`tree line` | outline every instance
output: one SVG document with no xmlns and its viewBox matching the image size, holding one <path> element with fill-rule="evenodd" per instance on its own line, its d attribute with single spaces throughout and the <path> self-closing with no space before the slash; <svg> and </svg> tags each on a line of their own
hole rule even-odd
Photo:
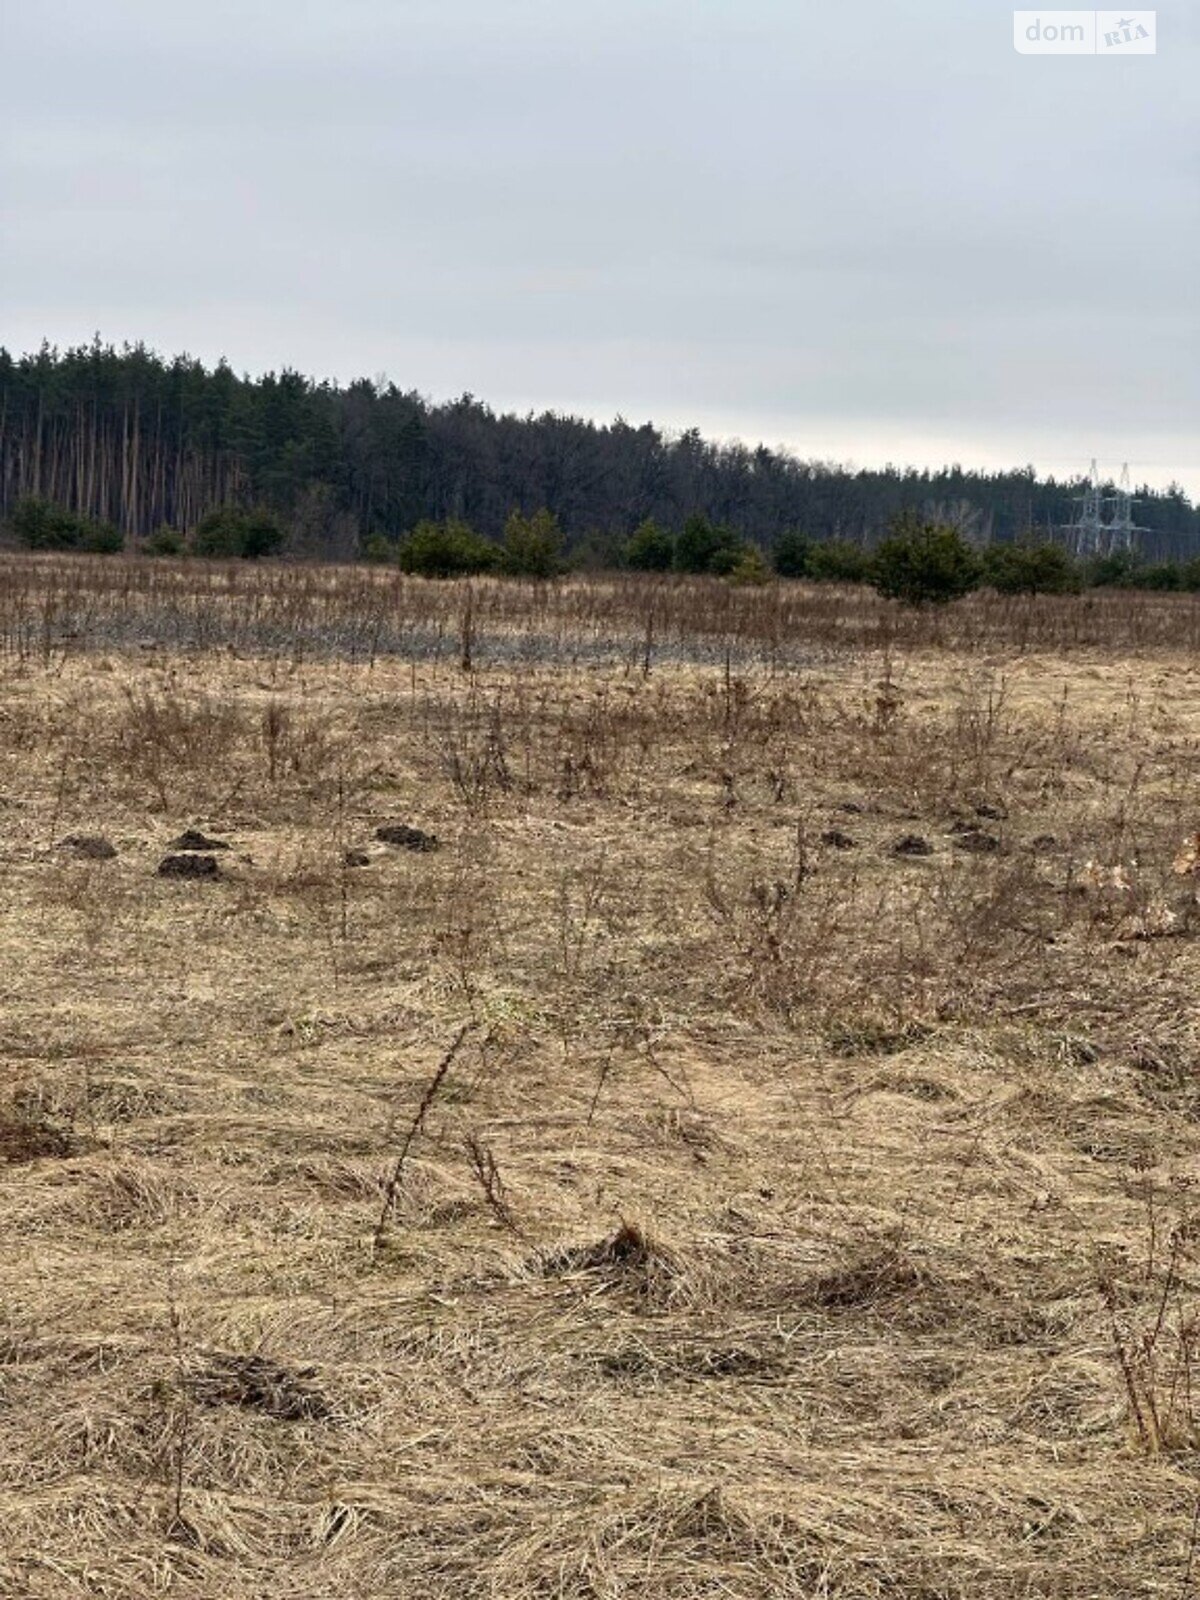
<svg viewBox="0 0 1200 1600">
<path fill-rule="evenodd" d="M 1026 538 L 976 548 L 956 527 L 906 511 L 893 518 L 883 539 L 873 549 L 841 540 L 814 541 L 794 531 L 783 534 L 770 552 L 695 512 L 676 535 L 648 519 L 612 555 L 612 565 L 632 571 L 724 578 L 734 585 L 756 585 L 777 579 L 874 586 L 882 595 L 912 605 L 949 602 L 982 587 L 1009 594 L 1066 594 L 1103 586 L 1200 593 L 1200 556 L 1187 561 L 1147 563 L 1126 550 L 1080 563 L 1061 544 Z M 378 535 L 367 541 L 361 553 L 367 561 L 394 563 L 407 573 L 435 580 L 486 574 L 549 581 L 580 565 L 566 557 L 564 533 L 556 516 L 544 507 L 532 515 L 510 512 L 501 542 L 486 538 L 460 519 L 422 520 L 395 544 Z M 254 560 L 280 552 L 288 539 L 283 523 L 268 511 L 225 505 L 206 514 L 186 541 L 165 527 L 138 546 L 142 555 Z M 113 554 L 125 548 L 117 526 L 65 510 L 48 501 L 27 497 L 18 501 L 4 520 L 5 531 L 30 549 Z"/>
<path fill-rule="evenodd" d="M 343 559 L 399 547 L 423 524 L 458 524 L 499 546 L 513 511 L 531 516 L 548 507 L 573 558 L 598 566 L 617 564 L 635 532 L 650 522 L 679 539 L 696 516 L 767 552 L 797 533 L 816 543 L 872 549 L 905 511 L 958 530 L 977 546 L 1029 538 L 1048 543 L 1073 517 L 1080 484 L 1021 471 L 887 469 L 854 471 L 780 450 L 708 441 L 695 429 L 671 436 L 650 424 L 598 423 L 553 412 L 524 415 L 497 412 L 471 395 L 439 404 L 389 382 L 318 383 L 291 369 L 252 378 L 181 355 L 168 360 L 139 345 L 116 348 L 97 339 L 87 346 L 19 355 L 0 349 L 0 516 L 29 500 L 116 530 L 126 543 L 194 541 L 205 519 L 227 508 L 274 521 L 295 554 Z M 1144 552 L 1153 563 L 1189 560 L 1200 548 L 1200 511 L 1178 488 L 1140 494 L 1139 519 L 1149 526 Z"/>
</svg>

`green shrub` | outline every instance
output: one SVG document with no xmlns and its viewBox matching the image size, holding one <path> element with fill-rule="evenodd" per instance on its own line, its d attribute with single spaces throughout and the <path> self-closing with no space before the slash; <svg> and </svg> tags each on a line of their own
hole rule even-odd
<svg viewBox="0 0 1200 1600">
<path fill-rule="evenodd" d="M 179 531 L 168 524 L 163 524 L 151 535 L 146 540 L 143 547 L 145 554 L 156 557 L 175 557 L 184 553 L 185 545 L 183 538 Z"/>
<path fill-rule="evenodd" d="M 728 574 L 736 565 L 742 554 L 742 543 L 730 529 L 712 523 L 702 514 L 697 513 L 689 517 L 675 542 L 674 563 L 676 570 L 691 574 L 714 573 L 721 575 Z"/>
<path fill-rule="evenodd" d="M 85 521 L 79 547 L 90 553 L 104 555 L 119 554 L 124 546 L 124 535 L 113 523 L 106 521 Z"/>
<path fill-rule="evenodd" d="M 7 518 L 10 531 L 30 549 L 51 550 L 77 549 L 96 554 L 119 554 L 125 541 L 119 529 L 108 521 L 94 520 L 42 499 L 27 497 L 17 502 Z"/>
<path fill-rule="evenodd" d="M 816 582 L 846 583 L 855 584 L 867 582 L 871 571 L 871 558 L 861 546 L 842 540 L 828 540 L 816 543 L 812 546 L 808 559 L 808 576 Z"/>
<path fill-rule="evenodd" d="M 1108 555 L 1094 558 L 1087 569 L 1092 586 L 1167 592 L 1200 588 L 1200 560 L 1182 563 L 1171 561 L 1142 565 L 1137 553 L 1130 551 L 1114 551 Z"/>
<path fill-rule="evenodd" d="M 1087 580 L 1093 587 L 1135 587 L 1137 561 L 1133 554 L 1127 551 L 1118 551 L 1106 556 L 1094 558 L 1089 564 L 1087 570 Z"/>
<path fill-rule="evenodd" d="M 26 496 L 14 505 L 7 518 L 8 528 L 13 535 L 29 548 L 35 550 L 62 550 L 80 547 L 84 537 L 85 523 L 82 518 L 48 501 Z"/>
<path fill-rule="evenodd" d="M 1136 587 L 1144 590 L 1177 591 L 1184 587 L 1181 567 L 1176 563 L 1168 562 L 1138 569 L 1134 574 L 1134 582 Z"/>
<path fill-rule="evenodd" d="M 892 521 L 890 534 L 878 545 L 872 565 L 871 581 L 881 594 L 910 605 L 945 603 L 964 595 L 979 585 L 981 564 L 975 552 L 955 528 L 925 521 L 908 511 Z"/>
<path fill-rule="evenodd" d="M 285 530 L 271 512 L 260 510 L 246 513 L 241 554 L 246 559 L 255 560 L 275 554 L 282 548 L 286 538 Z"/>
<path fill-rule="evenodd" d="M 627 565 L 626 554 L 628 541 L 621 532 L 594 528 L 586 531 L 572 541 L 572 547 L 566 563 L 571 571 L 597 573 L 608 573 Z"/>
<path fill-rule="evenodd" d="M 242 554 L 243 513 L 236 507 L 224 507 L 208 513 L 198 524 L 191 541 L 191 548 L 196 555 L 212 559 L 235 559 Z"/>
<path fill-rule="evenodd" d="M 759 548 L 751 544 L 746 544 L 728 575 L 730 583 L 739 586 L 758 586 L 769 582 L 772 575 L 771 570 Z"/>
<path fill-rule="evenodd" d="M 775 572 L 783 578 L 800 579 L 809 576 L 813 548 L 812 541 L 799 531 L 789 530 L 781 534 L 774 547 L 773 562 Z"/>
<path fill-rule="evenodd" d="M 420 521 L 400 544 L 396 557 L 402 571 L 430 578 L 443 579 L 492 571 L 497 566 L 500 553 L 495 545 L 478 535 L 464 522 L 451 519 L 441 523 L 430 520 Z"/>
<path fill-rule="evenodd" d="M 502 570 L 508 575 L 544 580 L 556 576 L 561 570 L 561 557 L 563 538 L 557 519 L 549 510 L 542 508 L 529 517 L 514 510 L 506 522 L 501 562 Z"/>
<path fill-rule="evenodd" d="M 667 571 L 672 567 L 675 556 L 675 539 L 669 531 L 660 527 L 651 519 L 647 519 L 638 528 L 625 546 L 624 557 L 626 564 L 632 569 L 642 571 Z"/>
<path fill-rule="evenodd" d="M 192 540 L 194 554 L 215 559 L 230 559 L 241 558 L 255 560 L 275 553 L 282 547 L 286 536 L 283 528 L 272 513 L 263 509 L 246 509 L 227 504 L 207 514 L 198 525 Z"/>
<path fill-rule="evenodd" d="M 1011 594 L 1066 593 L 1079 588 L 1080 577 L 1067 551 L 1057 544 L 1016 542 L 990 546 L 983 556 L 983 581 L 1001 593 Z"/>
<path fill-rule="evenodd" d="M 723 545 L 715 551 L 711 559 L 708 571 L 714 575 L 722 577 L 730 577 L 743 559 L 749 547 L 741 541 L 736 541 L 727 545 Z"/>
<path fill-rule="evenodd" d="M 375 564 L 385 564 L 391 561 L 396 553 L 395 546 L 383 533 L 375 532 L 364 538 L 361 544 L 361 555 L 365 561 Z"/>
</svg>

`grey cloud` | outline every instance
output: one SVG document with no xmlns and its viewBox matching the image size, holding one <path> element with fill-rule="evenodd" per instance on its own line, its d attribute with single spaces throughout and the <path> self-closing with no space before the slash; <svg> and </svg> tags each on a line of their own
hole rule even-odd
<svg viewBox="0 0 1200 1600">
<path fill-rule="evenodd" d="M 12 348 L 104 335 L 188 350 L 254 370 L 285 363 L 344 378 L 379 371 L 439 397 L 468 387 L 498 404 L 558 406 L 704 426 L 866 461 L 897 455 L 1025 462 L 1063 471 L 1088 455 L 1133 459 L 1153 482 L 1179 475 L 1200 493 L 1198 340 L 1200 261 L 1200 20 L 1182 1 L 1160 9 L 1160 55 L 1122 62 L 1021 57 L 1012 50 L 1010 10 L 979 2 L 781 4 L 773 0 L 615 0 L 602 8 L 566 0 L 350 0 L 303 4 L 8 0 L 3 17 L 1 339 Z"/>
</svg>

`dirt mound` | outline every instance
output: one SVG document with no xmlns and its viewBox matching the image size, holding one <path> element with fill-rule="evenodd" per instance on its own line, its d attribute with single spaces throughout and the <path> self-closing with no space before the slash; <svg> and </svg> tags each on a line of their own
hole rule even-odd
<svg viewBox="0 0 1200 1600">
<path fill-rule="evenodd" d="M 1001 849 L 1001 841 L 997 836 L 981 828 L 974 826 L 963 826 L 955 831 L 954 846 L 959 850 L 973 854 L 993 854 Z"/>
<path fill-rule="evenodd" d="M 211 838 L 197 830 L 187 829 L 179 837 L 172 841 L 169 847 L 172 851 L 193 852 L 203 852 L 224 851 L 230 849 L 231 845 L 227 842 Z"/>
<path fill-rule="evenodd" d="M 10 1165 L 22 1164 L 45 1158 L 64 1158 L 75 1150 L 75 1142 L 70 1133 L 44 1120 L 24 1117 L 7 1112 L 0 1112 L 0 1162 Z"/>
<path fill-rule="evenodd" d="M 116 848 L 104 836 L 80 835 L 71 835 L 61 840 L 60 849 L 69 851 L 81 859 L 96 860 L 113 860 L 118 854 Z"/>
<path fill-rule="evenodd" d="M 162 877 L 190 878 L 197 879 L 213 879 L 219 875 L 219 867 L 215 856 L 206 854 L 170 854 L 163 858 L 157 869 L 157 874 Z"/>
<path fill-rule="evenodd" d="M 909 833 L 901 836 L 894 841 L 891 847 L 891 853 L 896 856 L 903 857 L 927 857 L 934 853 L 933 846 L 923 836 L 913 833 Z"/>
<path fill-rule="evenodd" d="M 384 843 L 418 853 L 425 853 L 435 851 L 440 847 L 437 837 L 422 830 L 402 823 L 380 825 L 375 832 L 376 839 Z"/>
</svg>

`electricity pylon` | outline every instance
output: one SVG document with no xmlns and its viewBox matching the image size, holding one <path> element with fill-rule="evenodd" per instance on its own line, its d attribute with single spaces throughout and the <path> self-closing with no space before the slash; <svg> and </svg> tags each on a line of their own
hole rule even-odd
<svg viewBox="0 0 1200 1600">
<path fill-rule="evenodd" d="M 1119 482 L 1114 493 L 1104 494 L 1097 463 L 1094 459 L 1080 502 L 1078 518 L 1064 530 L 1076 555 L 1085 558 L 1133 552 L 1137 542 L 1136 536 L 1149 530 L 1136 525 L 1133 519 L 1133 500 L 1128 463 L 1123 466 Z"/>
</svg>

